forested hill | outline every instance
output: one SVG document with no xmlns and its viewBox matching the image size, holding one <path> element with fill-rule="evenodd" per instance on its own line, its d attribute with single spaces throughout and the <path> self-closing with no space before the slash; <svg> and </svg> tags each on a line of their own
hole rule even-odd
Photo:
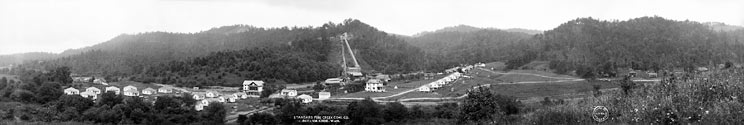
<svg viewBox="0 0 744 125">
<path fill-rule="evenodd" d="M 295 39 L 288 44 L 277 47 L 267 47 L 256 49 L 247 49 L 235 51 L 228 51 L 218 52 L 184 61 L 174 61 L 153 66 L 134 78 L 135 81 L 152 82 L 157 82 L 169 84 L 176 84 L 182 86 L 199 86 L 212 85 L 239 86 L 244 79 L 260 79 L 272 82 L 284 82 L 293 83 L 318 81 L 339 76 L 342 70 L 339 63 L 333 62 L 332 58 L 341 56 L 330 56 L 335 51 L 340 51 L 340 46 L 333 47 L 341 44 L 336 36 L 346 32 L 353 36 L 349 42 L 353 49 L 358 53 L 357 58 L 364 60 L 372 67 L 363 67 L 385 72 L 408 72 L 418 70 L 416 63 L 421 61 L 420 55 L 424 53 L 395 37 L 387 34 L 357 20 L 347 20 L 340 24 L 329 23 L 317 28 L 305 28 L 301 29 L 311 36 Z"/>
<path fill-rule="evenodd" d="M 458 26 L 454 27 L 449 27 L 442 30 L 438 30 L 434 32 L 429 32 L 419 36 L 406 38 L 406 41 L 413 45 L 418 47 L 425 51 L 427 56 L 426 67 L 427 70 L 436 71 L 461 64 L 471 64 L 481 62 L 485 62 L 502 61 L 510 59 L 515 55 L 519 55 L 523 52 L 530 48 L 528 43 L 532 35 L 516 32 L 511 32 L 495 29 L 472 29 L 475 27 L 463 26 Z"/>
<path fill-rule="evenodd" d="M 340 24 L 328 23 L 321 27 L 261 28 L 239 25 L 216 28 L 198 33 L 178 33 L 154 32 L 131 35 L 121 35 L 109 41 L 83 49 L 68 51 L 64 53 L 80 53 L 52 60 L 38 61 L 23 64 L 25 68 L 47 69 L 60 66 L 70 66 L 73 73 L 84 74 L 114 76 L 126 76 L 145 73 L 158 74 L 162 72 L 180 72 L 179 77 L 187 77 L 207 72 L 203 67 L 205 61 L 195 61 L 206 59 L 213 61 L 235 63 L 231 65 L 219 65 L 211 68 L 217 69 L 234 68 L 243 61 L 248 61 L 262 64 L 272 62 L 258 59 L 230 60 L 219 55 L 236 55 L 247 56 L 255 54 L 252 49 L 261 48 L 273 51 L 258 51 L 265 53 L 276 53 L 275 58 L 304 60 L 312 64 L 328 63 L 331 46 L 331 38 L 348 31 L 353 36 L 350 43 L 360 59 L 365 61 L 370 66 L 365 68 L 387 73 L 406 72 L 420 70 L 420 66 L 415 64 L 422 59 L 423 52 L 398 38 L 378 30 L 358 20 L 349 19 Z M 286 77 L 278 75 L 253 74 L 246 72 L 231 72 L 244 78 L 269 79 L 279 79 L 294 82 L 305 82 L 328 78 L 328 76 L 307 78 Z M 177 62 L 185 63 L 183 67 L 194 68 L 196 69 L 168 69 L 156 68 L 162 64 L 177 64 Z M 277 74 L 286 73 L 281 70 L 267 67 Z M 202 78 L 196 77 L 192 81 L 202 81 Z M 222 74 L 223 71 L 210 71 Z M 336 68 L 327 70 L 340 70 Z M 237 68 L 245 68 L 244 65 Z M 143 77 L 139 79 L 149 80 Z M 247 71 L 252 69 L 243 69 Z M 212 53 L 226 51 L 219 53 Z"/>
<path fill-rule="evenodd" d="M 567 22 L 556 28 L 536 36 L 535 40 L 539 42 L 534 55 L 524 56 L 520 59 L 512 60 L 512 64 L 523 64 L 532 60 L 544 60 L 551 61 L 550 67 L 561 73 L 565 73 L 569 71 L 577 71 L 576 73 L 583 76 L 589 77 L 605 73 L 612 74 L 616 68 L 629 68 L 645 70 L 654 70 L 683 67 L 689 69 L 698 66 L 709 66 L 715 64 L 720 64 L 728 61 L 741 62 L 744 51 L 743 39 L 744 34 L 741 30 L 727 32 L 711 30 L 709 26 L 694 21 L 680 21 L 670 20 L 659 17 L 642 17 L 625 21 L 602 21 L 590 18 L 581 18 Z"/>
</svg>

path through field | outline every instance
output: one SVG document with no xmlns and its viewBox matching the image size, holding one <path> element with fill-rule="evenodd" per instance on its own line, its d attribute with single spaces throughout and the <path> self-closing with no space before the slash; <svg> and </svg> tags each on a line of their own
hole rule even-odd
<svg viewBox="0 0 744 125">
<path fill-rule="evenodd" d="M 481 68 L 477 68 L 479 69 L 490 72 L 496 74 L 500 74 L 504 75 L 511 74 L 526 75 L 530 75 L 547 78 L 555 79 L 559 79 L 560 80 L 546 81 L 522 81 L 518 82 L 498 83 L 499 84 L 528 84 L 545 83 L 568 82 L 584 81 L 585 79 L 574 78 L 566 77 L 555 77 L 537 74 L 531 73 L 517 73 L 509 72 L 505 73 L 501 72 L 497 72 L 487 69 Z M 408 93 L 412 92 L 417 91 L 419 87 L 426 86 L 424 85 L 408 90 L 395 94 L 389 96 L 377 97 L 372 97 L 371 99 L 377 102 L 402 102 L 409 101 L 432 100 L 444 100 L 459 99 L 463 98 L 467 96 L 467 94 L 457 97 L 443 97 L 435 98 L 437 97 L 431 98 L 412 98 L 400 99 L 395 101 L 391 101 L 383 100 L 389 98 L 399 96 Z M 330 100 L 362 100 L 365 98 L 330 98 Z M 491 84 L 486 84 L 484 85 L 480 85 L 483 86 L 487 86 Z"/>
</svg>

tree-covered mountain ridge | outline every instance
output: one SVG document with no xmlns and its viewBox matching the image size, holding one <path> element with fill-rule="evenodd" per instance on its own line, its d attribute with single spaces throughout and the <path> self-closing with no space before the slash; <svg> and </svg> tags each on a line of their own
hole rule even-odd
<svg viewBox="0 0 744 125">
<path fill-rule="evenodd" d="M 131 76 L 142 81 L 161 81 L 177 74 L 179 78 L 190 78 L 184 80 L 199 81 L 200 86 L 211 75 L 207 72 L 217 73 L 224 76 L 236 76 L 232 78 L 273 79 L 282 80 L 290 82 L 307 82 L 320 80 L 340 75 L 340 66 L 334 54 L 341 50 L 335 45 L 340 43 L 337 37 L 344 32 L 353 35 L 349 42 L 360 60 L 365 60 L 365 69 L 388 73 L 400 73 L 420 70 L 420 65 L 416 65 L 421 59 L 423 52 L 391 34 L 380 31 L 373 27 L 358 20 L 350 19 L 338 24 L 328 22 L 319 27 L 305 27 L 259 28 L 241 25 L 221 27 L 197 33 L 183 33 L 151 32 L 132 35 L 121 35 L 109 41 L 86 48 L 77 50 L 82 52 L 55 59 L 25 63 L 20 67 L 39 69 L 47 69 L 63 66 L 71 67 L 72 72 L 76 74 L 89 75 L 120 76 L 119 77 Z M 293 70 L 306 69 L 313 72 L 301 72 L 298 76 Z M 213 85 L 215 79 L 205 85 Z M 269 52 L 271 56 L 260 56 Z M 163 67 L 176 67 L 189 69 L 169 68 Z M 306 77 L 305 74 L 318 75 Z M 258 71 L 254 68 L 266 68 Z M 288 63 L 280 66 L 279 62 Z M 222 65 L 213 66 L 217 62 Z M 231 70 L 215 70 L 228 68 Z M 290 77 L 286 74 L 296 74 Z M 232 55 L 228 59 L 225 55 Z M 206 61 L 215 63 L 202 63 Z M 143 76 L 147 74 L 153 76 Z M 202 67 L 211 67 L 208 69 Z"/>
<path fill-rule="evenodd" d="M 550 61 L 550 67 L 561 73 L 565 73 L 575 70 L 577 75 L 589 77 L 601 75 L 615 75 L 618 68 L 627 68 L 656 71 L 676 68 L 691 69 L 695 67 L 716 65 L 728 62 L 742 62 L 744 54 L 744 30 L 740 29 L 731 31 L 717 30 L 703 23 L 692 21 L 677 21 L 655 16 L 653 17 L 643 17 L 622 21 L 607 21 L 590 18 L 581 18 L 569 21 L 553 29 L 533 37 L 534 41 L 538 41 L 535 48 L 519 58 L 512 60 L 512 64 L 523 64 L 531 60 L 543 60 Z"/>
</svg>

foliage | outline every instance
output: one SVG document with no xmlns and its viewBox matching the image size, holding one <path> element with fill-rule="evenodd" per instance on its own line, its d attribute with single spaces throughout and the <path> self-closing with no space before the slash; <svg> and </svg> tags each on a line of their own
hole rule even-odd
<svg viewBox="0 0 744 125">
<path fill-rule="evenodd" d="M 744 35 L 736 32 L 720 32 L 711 30 L 707 25 L 691 21 L 676 21 L 654 16 L 656 17 L 643 17 L 622 21 L 603 21 L 590 18 L 581 18 L 569 21 L 551 30 L 535 36 L 534 40 L 539 41 L 536 52 L 541 56 L 537 59 L 551 61 L 551 68 L 560 73 L 567 73 L 575 70 L 579 76 L 598 74 L 613 74 L 617 68 L 630 68 L 642 70 L 656 70 L 680 67 L 689 68 L 714 64 L 721 64 L 728 60 L 740 60 L 741 50 L 744 46 L 738 38 Z M 584 73 L 591 74 L 583 74 L 577 71 L 582 69 Z"/>
<path fill-rule="evenodd" d="M 383 111 L 383 118 L 387 121 L 399 122 L 406 119 L 409 117 L 409 113 L 407 108 L 399 102 L 394 102 L 392 103 L 388 103 Z"/>
<path fill-rule="evenodd" d="M 277 119 L 274 116 L 274 115 L 266 113 L 256 113 L 252 115 L 245 121 L 241 123 L 245 125 L 270 125 L 277 124 L 279 123 Z"/>
<path fill-rule="evenodd" d="M 227 114 L 226 107 L 221 103 L 217 102 L 213 102 L 208 105 L 210 106 L 205 107 L 204 111 L 200 112 L 201 117 L 205 120 L 207 120 L 205 122 L 209 124 L 223 124 L 224 122 L 224 118 L 225 118 Z"/>
<path fill-rule="evenodd" d="M 365 98 L 364 100 L 358 101 L 353 102 L 348 105 L 347 108 L 348 115 L 352 124 L 380 124 L 385 121 L 382 117 L 380 106 L 370 98 Z"/>
<path fill-rule="evenodd" d="M 426 53 L 424 64 L 425 70 L 433 72 L 438 71 L 443 71 L 444 69 L 462 64 L 472 64 L 482 62 L 489 62 L 500 61 L 515 58 L 509 56 L 516 55 L 521 55 L 521 51 L 526 51 L 529 43 L 530 34 L 518 33 L 495 29 L 483 29 L 466 26 L 459 26 L 457 27 L 443 29 L 417 36 L 411 37 L 406 39 L 407 42 L 424 50 Z"/>
</svg>

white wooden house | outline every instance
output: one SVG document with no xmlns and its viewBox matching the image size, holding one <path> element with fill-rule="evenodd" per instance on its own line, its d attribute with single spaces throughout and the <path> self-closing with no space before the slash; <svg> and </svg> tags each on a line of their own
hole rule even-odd
<svg viewBox="0 0 744 125">
<path fill-rule="evenodd" d="M 80 91 L 79 90 L 72 87 L 69 88 L 65 89 L 64 88 L 64 93 L 68 95 L 79 95 L 80 93 Z"/>
<path fill-rule="evenodd" d="M 425 85 L 426 86 L 421 86 L 418 90 L 418 91 L 425 92 L 430 92 L 431 91 L 430 87 Z"/>
<path fill-rule="evenodd" d="M 330 85 L 335 84 L 344 85 L 343 80 L 344 79 L 338 78 L 330 78 L 326 80 L 323 82 L 327 85 Z"/>
<path fill-rule="evenodd" d="M 156 94 L 157 92 L 158 91 L 152 88 L 148 88 L 150 87 L 146 88 L 142 90 L 142 94 L 149 95 Z"/>
<path fill-rule="evenodd" d="M 319 93 L 319 98 L 317 99 L 321 100 L 325 100 L 330 98 L 331 97 L 331 93 L 329 92 L 319 92 L 318 95 Z"/>
<path fill-rule="evenodd" d="M 385 92 L 385 89 L 383 84 L 381 80 L 377 79 L 371 79 L 367 81 L 365 87 L 365 91 L 378 92 Z"/>
<path fill-rule="evenodd" d="M 437 89 L 442 87 L 442 84 L 438 84 L 442 82 L 433 82 L 435 83 L 430 83 L 429 85 L 431 90 L 432 89 Z"/>
<path fill-rule="evenodd" d="M 174 89 L 172 87 L 168 87 L 164 86 L 165 87 L 160 87 L 158 90 L 159 93 L 172 93 L 172 89 Z"/>
<path fill-rule="evenodd" d="M 236 100 L 236 97 L 227 95 L 225 95 L 218 97 L 219 101 L 219 102 L 226 103 L 231 103 L 236 102 L 237 98 Z"/>
<path fill-rule="evenodd" d="M 293 97 L 296 96 L 297 96 L 297 92 L 298 91 L 294 90 L 283 89 L 282 91 L 281 89 L 280 95 L 289 96 Z"/>
<path fill-rule="evenodd" d="M 248 97 L 248 95 L 246 93 L 242 92 L 236 92 L 238 93 L 233 93 L 233 96 L 237 98 L 238 99 L 247 99 Z"/>
<path fill-rule="evenodd" d="M 89 91 L 85 91 L 85 92 L 80 93 L 80 97 L 81 96 L 85 98 L 89 98 L 94 100 L 97 99 L 98 94 L 97 94 L 94 92 Z"/>
<path fill-rule="evenodd" d="M 197 111 L 201 111 L 205 108 L 203 107 L 206 107 L 206 105 L 204 105 L 200 103 L 199 104 L 195 104 L 195 110 Z"/>
<path fill-rule="evenodd" d="M 215 98 L 220 96 L 220 93 L 219 93 L 215 91 L 208 91 L 205 96 L 208 98 Z"/>
<path fill-rule="evenodd" d="M 259 97 L 261 93 L 263 90 L 264 82 L 259 80 L 245 80 L 243 83 L 243 88 L 244 92 L 250 96 L 257 97 Z"/>
<path fill-rule="evenodd" d="M 138 91 L 137 87 L 130 85 L 123 87 L 123 91 Z"/>
<path fill-rule="evenodd" d="M 128 96 L 139 96 L 140 94 L 140 92 L 135 89 L 130 89 L 122 91 L 124 92 L 123 95 Z"/>
<path fill-rule="evenodd" d="M 301 99 L 302 103 L 308 103 L 312 102 L 312 96 L 304 94 L 297 96 L 297 98 Z"/>
<path fill-rule="evenodd" d="M 196 100 L 201 100 L 205 99 L 205 97 L 206 93 L 204 92 L 192 92 L 191 95 L 192 93 L 192 98 Z"/>
<path fill-rule="evenodd" d="M 113 86 L 110 86 L 105 88 L 105 92 L 113 92 L 118 95 L 118 93 L 119 95 L 121 90 L 117 87 Z"/>
<path fill-rule="evenodd" d="M 95 94 L 101 94 L 101 90 L 95 87 L 87 87 L 85 91 L 87 92 L 91 92 Z"/>
</svg>

